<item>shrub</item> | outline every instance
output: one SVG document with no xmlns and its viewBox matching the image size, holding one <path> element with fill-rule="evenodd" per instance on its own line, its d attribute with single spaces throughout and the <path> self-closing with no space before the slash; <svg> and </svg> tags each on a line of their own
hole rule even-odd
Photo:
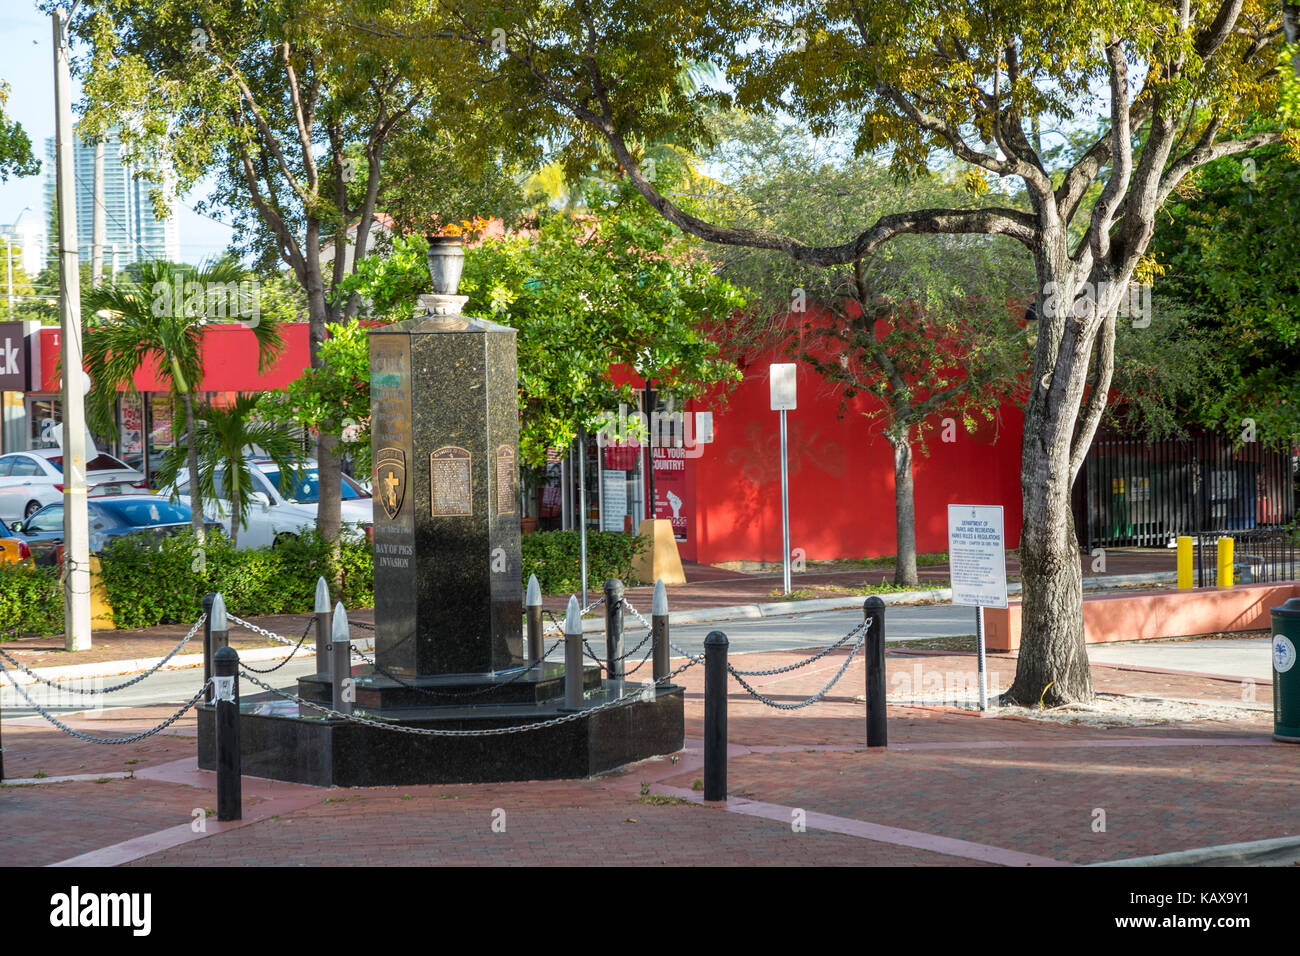
<svg viewBox="0 0 1300 956">
<path fill-rule="evenodd" d="M 266 614 L 311 612 L 318 576 L 331 581 L 342 574 L 342 592 L 331 595 L 350 609 L 373 604 L 373 567 L 368 544 L 343 542 L 337 560 L 331 558 L 331 549 L 313 529 L 268 549 L 236 551 L 224 537 L 210 534 L 201 549 L 189 531 L 157 541 L 132 537 L 115 541 L 102 553 L 103 579 L 117 628 L 139 628 L 161 623 L 188 623 L 198 618 L 203 594 L 219 590 L 231 612 L 243 617 Z"/>
<path fill-rule="evenodd" d="M 548 594 L 580 591 L 580 543 L 578 530 L 541 532 L 523 536 L 522 541 L 524 583 L 530 574 L 536 574 L 542 591 Z M 618 532 L 587 531 L 588 554 L 587 585 L 589 590 L 599 590 L 609 578 L 618 578 L 628 585 L 642 583 L 632 573 L 632 564 L 635 556 L 649 542 L 646 538 Z"/>
<path fill-rule="evenodd" d="M 30 633 L 42 635 L 63 633 L 64 628 L 64 595 L 57 570 L 49 567 L 16 565 L 0 565 L 0 640 L 15 639 Z"/>
</svg>

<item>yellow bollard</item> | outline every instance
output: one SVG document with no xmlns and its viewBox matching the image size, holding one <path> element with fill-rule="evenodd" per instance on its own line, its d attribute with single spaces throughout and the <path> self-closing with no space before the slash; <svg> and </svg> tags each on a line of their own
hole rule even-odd
<svg viewBox="0 0 1300 956">
<path fill-rule="evenodd" d="M 1217 585 L 1223 587 L 1233 587 L 1234 539 L 1226 536 L 1218 538 L 1217 557 Z"/>
<path fill-rule="evenodd" d="M 1190 536 L 1178 536 L 1177 541 L 1177 589 L 1190 589 L 1194 587 L 1193 578 L 1193 551 L 1194 539 Z"/>
</svg>

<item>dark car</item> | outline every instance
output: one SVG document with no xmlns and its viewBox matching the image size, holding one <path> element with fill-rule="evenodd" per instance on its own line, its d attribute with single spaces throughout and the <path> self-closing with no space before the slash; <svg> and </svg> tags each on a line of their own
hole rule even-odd
<svg viewBox="0 0 1300 956">
<path fill-rule="evenodd" d="M 156 495 L 123 495 L 105 499 L 92 499 L 87 501 L 89 526 L 89 552 L 99 553 L 109 542 L 131 534 L 164 535 L 186 530 L 192 526 L 192 514 L 189 506 L 183 503 L 175 503 Z M 64 504 L 58 503 L 42 508 L 25 521 L 14 523 L 10 528 L 27 543 L 37 564 L 51 565 L 57 562 L 60 547 L 64 542 Z M 215 522 L 205 522 L 209 532 L 220 532 L 222 526 Z"/>
</svg>

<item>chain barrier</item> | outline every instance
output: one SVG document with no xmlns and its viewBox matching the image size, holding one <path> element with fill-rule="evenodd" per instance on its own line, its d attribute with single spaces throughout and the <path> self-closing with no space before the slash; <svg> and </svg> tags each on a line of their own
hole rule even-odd
<svg viewBox="0 0 1300 956">
<path fill-rule="evenodd" d="M 600 597 L 583 608 L 580 609 L 580 617 L 584 616 L 597 607 L 604 603 L 604 597 Z M 564 634 L 563 626 L 556 621 L 553 613 L 548 609 L 543 612 L 545 616 L 550 617 L 550 623 L 555 629 L 553 633 Z"/>
<path fill-rule="evenodd" d="M 643 615 L 625 599 L 622 603 L 624 608 L 630 612 L 645 629 L 652 630 L 651 624 L 645 619 Z"/>
<path fill-rule="evenodd" d="M 679 655 L 687 658 L 697 665 L 702 665 L 706 662 L 703 657 L 696 657 L 670 640 L 669 647 Z"/>
<path fill-rule="evenodd" d="M 56 681 L 38 674 L 10 656 L 7 652 L 0 649 L 0 655 L 14 667 L 40 683 L 47 685 L 61 691 L 85 695 L 110 693 L 129 687 L 142 681 L 158 671 L 185 646 L 203 624 L 206 618 L 206 614 L 201 614 L 199 619 L 176 647 L 149 669 L 122 683 L 104 688 L 93 688 L 87 689 L 74 687 L 69 683 Z M 87 678 L 73 678 L 72 680 L 84 680 Z"/>
<path fill-rule="evenodd" d="M 518 673 L 507 679 L 477 690 L 464 692 L 444 691 L 437 691 L 411 684 L 381 668 L 377 663 L 370 661 L 376 673 L 394 681 L 404 687 L 429 696 L 462 699 L 480 696 L 519 681 L 527 674 L 545 662 L 545 658 L 559 647 L 561 641 L 557 641 L 543 654 L 541 659 L 520 669 Z"/>
<path fill-rule="evenodd" d="M 312 629 L 314 625 L 314 619 L 308 621 L 302 636 L 290 654 L 278 663 L 268 668 L 257 668 L 247 665 L 249 670 L 261 674 L 267 674 L 275 672 L 291 661 L 303 644 L 307 635 Z"/>
<path fill-rule="evenodd" d="M 67 734 L 85 741 L 98 744 L 113 745 L 132 743 L 154 735 L 167 728 L 197 704 L 212 681 L 206 680 L 194 696 L 177 711 L 157 726 L 146 731 L 131 735 L 113 738 L 100 738 L 72 729 L 32 700 L 21 685 L 16 683 L 11 673 L 0 663 L 0 672 L 36 712 Z"/>
<path fill-rule="evenodd" d="M 794 710 L 803 708 L 820 701 L 840 679 L 847 670 L 857 653 L 865 641 L 865 637 L 860 637 L 854 645 L 842 666 L 827 684 L 818 692 L 802 701 L 794 703 L 784 703 L 778 702 L 764 695 L 750 686 L 738 672 L 728 664 L 727 670 L 736 681 L 752 696 L 768 706 L 782 710 Z"/>
<path fill-rule="evenodd" d="M 651 634 L 647 633 L 645 637 L 632 649 L 612 659 L 613 662 L 623 661 L 635 654 L 650 640 Z M 583 643 L 587 656 L 597 663 L 602 669 L 608 672 L 607 664 L 595 654 L 588 641 L 584 639 Z"/>
<path fill-rule="evenodd" d="M 566 714 L 552 719 L 511 727 L 482 730 L 442 730 L 431 728 L 410 727 L 339 712 L 317 702 L 308 700 L 286 691 L 280 690 L 248 674 L 241 672 L 243 677 L 252 683 L 283 698 L 312 708 L 328 716 L 385 730 L 411 734 L 438 737 L 478 737 L 504 735 L 534 731 L 560 725 L 640 699 L 644 699 L 648 691 L 661 684 L 670 681 L 694 663 L 688 662 L 663 678 L 640 688 L 634 693 L 622 695 L 615 699 L 588 709 Z"/>
<path fill-rule="evenodd" d="M 766 676 L 772 676 L 792 671 L 801 668 L 817 661 L 843 645 L 860 632 L 868 628 L 872 619 L 865 619 L 864 621 L 834 643 L 806 659 L 786 666 L 763 670 L 742 670 L 731 668 L 733 674 L 753 677 Z"/>
<path fill-rule="evenodd" d="M 288 646 L 295 646 L 302 641 L 296 642 L 292 639 L 280 635 L 244 620 L 228 612 L 227 616 L 229 620 L 245 628 L 272 640 Z M 311 619 L 314 621 L 314 614 Z M 311 621 L 308 622 L 310 627 Z"/>
</svg>

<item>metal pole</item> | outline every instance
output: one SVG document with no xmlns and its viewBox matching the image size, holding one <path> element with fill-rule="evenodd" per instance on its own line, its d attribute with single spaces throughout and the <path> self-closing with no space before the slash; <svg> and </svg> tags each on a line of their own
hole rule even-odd
<svg viewBox="0 0 1300 956">
<path fill-rule="evenodd" d="M 621 682 L 624 678 L 623 643 L 624 613 L 622 604 L 625 592 L 624 583 L 615 578 L 606 581 L 604 585 L 605 605 L 606 651 L 606 673 L 611 680 Z M 621 689 L 616 689 L 616 693 L 621 694 Z"/>
<path fill-rule="evenodd" d="M 211 639 L 212 630 L 211 626 L 212 608 L 216 593 L 208 592 L 201 600 L 204 617 L 202 647 L 205 685 L 213 676 L 212 655 L 213 651 Z M 205 702 L 212 702 L 212 692 L 210 686 L 205 692 Z"/>
<path fill-rule="evenodd" d="M 329 674 L 331 670 L 331 661 L 329 649 L 332 627 L 330 608 L 330 597 L 327 583 L 322 575 L 317 582 L 314 604 L 316 639 L 316 668 L 318 674 Z"/>
<path fill-rule="evenodd" d="M 332 706 L 335 711 L 351 715 L 353 707 L 353 695 L 347 692 L 345 682 L 351 680 L 351 648 L 349 627 L 346 612 L 341 602 L 337 602 L 333 615 L 330 647 L 331 659 Z"/>
<path fill-rule="evenodd" d="M 669 616 L 666 589 L 663 579 L 659 578 L 656 582 L 652 604 L 652 615 L 653 677 L 656 684 L 667 678 L 670 672 L 669 657 L 669 643 L 670 639 Z"/>
<path fill-rule="evenodd" d="M 580 543 L 581 607 L 585 608 L 587 603 L 587 502 L 585 480 L 585 437 L 584 432 L 580 431 L 577 439 L 578 447 L 578 454 L 579 512 L 578 516 L 579 538 Z"/>
<path fill-rule="evenodd" d="M 85 415 L 82 376 L 83 364 L 78 257 L 69 54 L 61 11 L 56 9 L 52 14 L 55 76 L 57 185 L 59 218 L 62 399 L 65 571 L 65 649 L 71 651 L 91 648 L 90 584 L 85 464 Z"/>
<path fill-rule="evenodd" d="M 977 661 L 979 685 L 979 706 L 981 711 L 988 711 L 988 700 L 984 619 L 984 606 L 978 606 L 976 610 L 977 642 Z"/>
<path fill-rule="evenodd" d="M 217 770 L 217 813 L 219 821 L 239 820 L 242 814 L 238 669 L 239 661 L 237 651 L 225 645 L 214 654 L 214 677 L 216 706 L 215 721 L 216 764 Z"/>
<path fill-rule="evenodd" d="M 729 641 L 723 631 L 710 632 L 704 642 L 705 671 L 704 688 L 704 800 L 709 801 L 726 801 L 727 791 L 727 662 Z"/>
<path fill-rule="evenodd" d="M 8 290 L 7 296 L 8 302 L 7 318 L 13 319 L 15 307 L 13 283 L 12 258 L 13 246 L 13 235 L 5 234 L 7 256 Z"/>
<path fill-rule="evenodd" d="M 544 652 L 543 641 L 543 604 L 539 583 L 535 574 L 531 574 L 528 582 L 525 602 L 527 618 L 527 647 L 525 653 L 528 663 L 535 663 L 541 660 Z"/>
<path fill-rule="evenodd" d="M 228 646 L 229 628 L 226 609 L 223 598 L 219 592 L 212 596 L 208 619 L 205 623 L 205 679 L 211 674 L 216 674 L 214 663 L 216 654 L 220 648 Z M 206 696 L 209 703 L 214 697 L 210 688 Z"/>
<path fill-rule="evenodd" d="M 787 448 L 787 433 L 786 410 L 781 408 L 780 413 L 781 478 L 782 513 L 783 567 L 783 583 L 784 593 L 788 595 L 791 591 L 791 575 L 790 558 L 791 550 L 789 524 L 789 506 Z"/>
<path fill-rule="evenodd" d="M 566 611 L 564 630 L 565 634 L 565 705 L 563 709 L 569 711 L 577 711 L 582 709 L 584 696 L 583 691 L 583 642 L 580 609 L 576 597 L 571 595 Z"/>
<path fill-rule="evenodd" d="M 105 145 L 102 137 L 97 137 L 94 146 L 94 153 L 92 217 L 91 280 L 92 288 L 99 289 L 103 284 L 103 273 L 105 238 L 105 185 L 104 181 Z"/>
<path fill-rule="evenodd" d="M 864 601 L 864 618 L 871 621 L 866 634 L 866 726 L 868 747 L 887 747 L 886 675 L 885 660 L 885 604 L 879 596 L 871 596 Z"/>
<path fill-rule="evenodd" d="M 655 401 L 655 392 L 649 380 L 646 381 L 645 398 L 646 407 L 645 411 L 648 435 L 646 442 L 648 469 L 647 473 L 648 481 L 648 493 L 647 516 L 651 521 L 657 518 L 654 469 L 654 450 L 657 431 L 654 427 Z"/>
</svg>

